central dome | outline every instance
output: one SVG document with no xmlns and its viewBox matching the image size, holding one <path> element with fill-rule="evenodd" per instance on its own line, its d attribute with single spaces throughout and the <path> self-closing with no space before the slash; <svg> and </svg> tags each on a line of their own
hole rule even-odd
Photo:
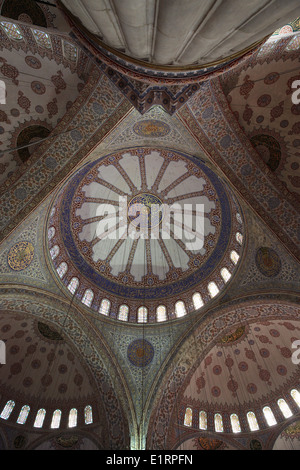
<svg viewBox="0 0 300 470">
<path fill-rule="evenodd" d="M 88 164 L 76 173 L 60 193 L 54 205 L 55 209 L 49 223 L 50 236 L 49 245 L 51 257 L 57 270 L 62 263 L 67 266 L 67 273 L 60 277 L 68 283 L 75 277 L 87 288 L 93 292 L 93 302 L 96 296 L 109 300 L 110 304 L 116 299 L 118 303 L 145 305 L 154 301 L 159 304 L 184 298 L 188 293 L 199 292 L 204 300 L 207 296 L 207 280 L 213 280 L 219 292 L 226 282 L 220 275 L 220 268 L 226 268 L 230 276 L 238 261 L 240 249 L 242 233 L 240 211 L 228 190 L 214 172 L 200 160 L 192 156 L 173 151 L 151 148 L 134 148 L 115 153 Z M 218 267 L 218 277 L 214 274 Z"/>
</svg>

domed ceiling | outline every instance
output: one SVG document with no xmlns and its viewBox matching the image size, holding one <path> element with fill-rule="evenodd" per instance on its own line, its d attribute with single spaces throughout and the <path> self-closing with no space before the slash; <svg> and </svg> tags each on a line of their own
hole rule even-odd
<svg viewBox="0 0 300 470">
<path fill-rule="evenodd" d="M 298 1 L 280 2 L 261 1 L 243 2 L 242 8 L 239 0 L 229 0 L 216 2 L 212 0 L 198 1 L 165 0 L 161 2 L 153 0 L 133 0 L 99 1 L 87 0 L 74 2 L 67 0 L 61 1 L 68 16 L 75 20 L 77 24 L 84 28 L 89 37 L 94 41 L 120 57 L 120 53 L 124 53 L 123 60 L 135 61 L 143 61 L 146 66 L 158 65 L 164 67 L 203 67 L 207 64 L 223 63 L 240 55 L 259 41 L 270 35 L 278 28 L 298 16 Z"/>
<path fill-rule="evenodd" d="M 49 250 L 54 266 L 66 287 L 75 276 L 79 281 L 78 295 L 87 306 L 83 297 L 87 288 L 92 290 L 92 302 L 87 304 L 98 311 L 102 299 L 108 299 L 111 305 L 111 316 L 115 315 L 121 304 L 125 303 L 130 309 L 129 321 L 136 322 L 136 310 L 144 305 L 149 311 L 148 321 L 154 320 L 155 310 L 162 304 L 167 306 L 168 318 L 174 318 L 175 304 L 179 300 L 185 302 L 186 313 L 195 309 L 191 299 L 195 292 L 201 295 L 200 303 L 205 302 L 222 290 L 235 269 L 240 257 L 243 239 L 243 229 L 241 212 L 232 195 L 214 172 L 198 159 L 187 154 L 154 148 L 134 148 L 109 155 L 95 162 L 87 164 L 70 179 L 54 202 L 48 225 Z M 209 291 L 209 281 L 214 281 L 213 291 Z"/>
</svg>

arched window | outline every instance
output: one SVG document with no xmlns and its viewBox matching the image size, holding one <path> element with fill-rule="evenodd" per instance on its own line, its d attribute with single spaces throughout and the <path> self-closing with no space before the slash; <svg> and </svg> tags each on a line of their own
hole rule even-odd
<svg viewBox="0 0 300 470">
<path fill-rule="evenodd" d="M 67 263 L 66 262 L 62 262 L 57 269 L 57 272 L 60 278 L 64 278 L 63 277 L 67 271 L 68 269 Z"/>
<path fill-rule="evenodd" d="M 277 422 L 271 409 L 271 408 L 266 406 L 266 407 L 263 408 L 263 413 L 268 425 L 271 426 L 276 425 L 277 423 Z"/>
<path fill-rule="evenodd" d="M 30 408 L 28 405 L 24 405 L 21 410 L 18 418 L 17 421 L 18 424 L 25 424 L 25 423 L 27 419 L 29 414 Z"/>
<path fill-rule="evenodd" d="M 189 406 L 188 408 L 187 406 L 184 419 L 184 425 L 187 426 L 191 427 L 192 425 L 192 414 L 193 416 L 192 410 Z"/>
<path fill-rule="evenodd" d="M 60 250 L 59 251 L 59 247 L 58 245 L 54 245 L 50 250 L 50 255 L 53 261 L 58 255 Z"/>
<path fill-rule="evenodd" d="M 250 430 L 253 431 L 259 430 L 259 428 L 257 420 L 255 415 L 254 412 L 250 411 L 247 414 L 247 418 Z"/>
<path fill-rule="evenodd" d="M 185 316 L 187 314 L 184 302 L 182 301 L 177 301 L 175 305 L 175 314 L 177 318 Z"/>
<path fill-rule="evenodd" d="M 241 429 L 239 419 L 237 415 L 235 414 L 231 414 L 230 417 L 231 425 L 233 433 L 237 433 L 241 432 Z"/>
<path fill-rule="evenodd" d="M 42 428 L 44 421 L 46 413 L 46 410 L 44 409 L 40 409 L 37 413 L 36 418 L 34 423 L 34 427 L 37 428 Z"/>
<path fill-rule="evenodd" d="M 109 315 L 110 307 L 111 304 L 109 300 L 107 299 L 102 299 L 99 310 L 99 314 L 100 313 L 107 316 Z"/>
<path fill-rule="evenodd" d="M 83 298 L 82 299 L 82 303 L 89 307 L 91 306 L 94 296 L 94 294 L 92 290 L 91 289 L 87 289 L 84 294 Z"/>
<path fill-rule="evenodd" d="M 167 310 L 165 306 L 161 305 L 157 307 L 156 312 L 156 316 L 157 322 L 162 322 L 167 320 Z"/>
<path fill-rule="evenodd" d="M 92 408 L 89 404 L 88 406 L 86 406 L 84 410 L 85 424 L 91 424 L 93 423 Z"/>
<path fill-rule="evenodd" d="M 53 412 L 51 424 L 51 429 L 58 429 L 60 426 L 61 417 L 62 413 L 61 410 L 58 409 Z"/>
<path fill-rule="evenodd" d="M 243 244 L 243 235 L 239 232 L 236 233 L 236 238 L 237 242 L 241 245 Z"/>
<path fill-rule="evenodd" d="M 0 416 L 3 419 L 7 420 L 10 416 L 15 406 L 15 402 L 10 400 L 10 401 L 7 402 Z"/>
<path fill-rule="evenodd" d="M 292 416 L 293 414 L 290 408 L 284 399 L 283 400 L 282 398 L 278 400 L 277 403 L 283 415 L 286 419 Z"/>
<path fill-rule="evenodd" d="M 221 414 L 217 413 L 216 413 L 214 417 L 214 421 L 215 429 L 216 432 L 223 432 L 223 422 Z"/>
<path fill-rule="evenodd" d="M 55 229 L 52 225 L 48 230 L 48 240 L 50 240 L 54 237 L 55 233 Z"/>
<path fill-rule="evenodd" d="M 78 409 L 74 408 L 70 410 L 69 414 L 68 427 L 71 428 L 76 427 L 77 425 L 77 410 Z"/>
<path fill-rule="evenodd" d="M 223 279 L 226 284 L 230 279 L 231 277 L 231 274 L 227 268 L 225 267 L 223 268 L 222 268 L 220 272 Z"/>
<path fill-rule="evenodd" d="M 200 309 L 204 304 L 202 297 L 200 294 L 201 293 L 195 292 L 197 293 L 194 293 L 192 298 L 194 307 L 196 309 Z"/>
<path fill-rule="evenodd" d="M 32 30 L 37 43 L 38 43 L 38 45 L 44 48 L 51 49 L 51 42 L 49 34 L 43 31 L 35 29 Z"/>
<path fill-rule="evenodd" d="M 138 310 L 138 314 L 137 319 L 138 323 L 146 323 L 147 321 L 148 312 L 147 308 L 142 306 Z"/>
<path fill-rule="evenodd" d="M 121 305 L 119 308 L 118 319 L 122 321 L 128 321 L 128 319 L 129 309 L 127 305 Z"/>
<path fill-rule="evenodd" d="M 236 265 L 238 263 L 239 257 L 238 253 L 234 250 L 232 250 L 230 254 L 231 261 Z"/>
<path fill-rule="evenodd" d="M 219 292 L 219 289 L 215 282 L 210 282 L 208 285 L 208 290 L 211 297 L 212 298 L 216 296 Z"/>
<path fill-rule="evenodd" d="M 300 408 L 300 394 L 298 390 L 294 389 L 290 392 L 290 393 L 292 397 L 296 403 L 299 408 Z"/>
<path fill-rule="evenodd" d="M 75 293 L 78 288 L 79 284 L 79 281 L 77 277 L 73 277 L 67 287 L 68 287 L 68 290 L 73 294 Z"/>
<path fill-rule="evenodd" d="M 22 40 L 23 38 L 23 36 L 19 28 L 14 24 L 10 22 L 2 21 L 1 24 L 7 35 L 10 39 L 17 40 Z"/>
<path fill-rule="evenodd" d="M 207 413 L 204 411 L 200 411 L 199 416 L 199 428 L 202 430 L 207 430 Z"/>
<path fill-rule="evenodd" d="M 66 59 L 72 62 L 76 63 L 78 54 L 77 47 L 72 44 L 68 42 L 64 41 L 64 55 Z"/>
</svg>

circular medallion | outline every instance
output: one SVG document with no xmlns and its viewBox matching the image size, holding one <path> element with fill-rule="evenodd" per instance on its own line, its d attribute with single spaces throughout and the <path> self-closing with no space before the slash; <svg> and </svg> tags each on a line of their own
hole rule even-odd
<svg viewBox="0 0 300 470">
<path fill-rule="evenodd" d="M 144 339 L 137 339 L 132 342 L 129 346 L 127 351 L 127 355 L 128 359 L 132 365 L 139 367 L 145 367 L 151 363 L 154 355 L 154 349 L 151 343 Z"/>
<path fill-rule="evenodd" d="M 138 135 L 143 137 L 152 138 L 163 137 L 169 134 L 170 132 L 170 128 L 167 124 L 162 121 L 156 120 L 152 120 L 148 119 L 137 123 L 133 126 L 133 131 Z"/>
<path fill-rule="evenodd" d="M 27 268 L 31 263 L 33 259 L 34 255 L 34 248 L 31 242 L 23 241 L 16 244 L 9 250 L 8 257 L 8 263 L 11 269 L 16 271 L 20 271 Z"/>
<path fill-rule="evenodd" d="M 273 249 L 266 247 L 262 247 L 257 250 L 255 259 L 257 268 L 264 276 L 269 277 L 274 277 L 278 275 L 281 269 L 281 261 L 277 253 Z"/>
</svg>

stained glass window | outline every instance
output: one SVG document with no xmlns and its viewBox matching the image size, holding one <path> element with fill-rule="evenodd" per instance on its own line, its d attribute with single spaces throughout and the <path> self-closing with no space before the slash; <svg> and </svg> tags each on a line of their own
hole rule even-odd
<svg viewBox="0 0 300 470">
<path fill-rule="evenodd" d="M 121 305 L 119 309 L 118 318 L 120 320 L 124 321 L 128 321 L 128 317 L 129 309 L 127 305 Z"/>
<path fill-rule="evenodd" d="M 78 278 L 74 277 L 73 277 L 68 285 L 68 288 L 71 293 L 74 294 L 77 289 L 79 285 L 79 281 Z"/>
<path fill-rule="evenodd" d="M 103 299 L 101 302 L 99 310 L 99 314 L 100 313 L 107 316 L 109 313 L 111 303 L 110 302 L 108 299 Z"/>
<path fill-rule="evenodd" d="M 223 432 L 223 422 L 221 414 L 217 413 L 216 413 L 214 417 L 215 431 L 218 432 Z"/>
<path fill-rule="evenodd" d="M 186 410 L 184 420 L 184 425 L 187 426 L 191 427 L 192 425 L 192 409 L 190 407 L 186 408 Z"/>
<path fill-rule="evenodd" d="M 291 417 L 293 414 L 290 408 L 284 399 L 283 400 L 282 398 L 278 400 L 277 403 L 284 417 L 287 418 Z"/>
<path fill-rule="evenodd" d="M 158 322 L 162 322 L 167 320 L 167 311 L 165 306 L 161 305 L 157 307 L 156 314 L 157 320 Z"/>
<path fill-rule="evenodd" d="M 231 273 L 229 271 L 225 266 L 224 268 L 222 268 L 220 272 L 221 272 L 221 275 L 225 283 L 229 281 L 231 277 Z"/>
<path fill-rule="evenodd" d="M 37 413 L 36 418 L 34 423 L 34 427 L 38 428 L 42 428 L 44 421 L 46 413 L 46 410 L 44 409 L 40 409 Z"/>
<path fill-rule="evenodd" d="M 203 300 L 200 294 L 201 293 L 194 293 L 192 298 L 194 307 L 196 309 L 200 309 L 204 304 Z"/>
<path fill-rule="evenodd" d="M 30 408 L 28 405 L 24 405 L 21 410 L 18 418 L 17 421 L 18 424 L 25 424 L 25 423 L 27 419 L 29 414 Z"/>
<path fill-rule="evenodd" d="M 60 250 L 59 251 L 59 247 L 60 246 L 57 245 L 53 246 L 50 250 L 50 255 L 53 261 L 58 255 Z"/>
<path fill-rule="evenodd" d="M 67 263 L 63 262 L 62 262 L 57 269 L 57 272 L 60 278 L 64 278 L 63 277 L 67 271 L 68 269 Z"/>
<path fill-rule="evenodd" d="M 44 48 L 51 49 L 51 42 L 49 34 L 43 31 L 35 29 L 32 30 L 37 43 L 38 43 L 38 45 Z"/>
<path fill-rule="evenodd" d="M 66 59 L 72 62 L 76 63 L 77 59 L 78 52 L 77 47 L 72 44 L 68 42 L 64 41 L 64 55 Z"/>
<path fill-rule="evenodd" d="M 10 400 L 10 401 L 7 402 L 0 416 L 3 419 L 7 420 L 11 414 L 15 406 L 15 402 Z"/>
<path fill-rule="evenodd" d="M 237 242 L 241 245 L 243 244 L 243 235 L 239 232 L 236 233 L 236 238 Z"/>
<path fill-rule="evenodd" d="M 259 428 L 257 420 L 255 415 L 254 412 L 250 411 L 247 414 L 247 418 L 249 426 L 251 431 L 255 431 L 260 429 Z"/>
<path fill-rule="evenodd" d="M 184 302 L 182 301 L 177 301 L 175 305 L 175 314 L 177 318 L 185 316 L 187 314 Z"/>
<path fill-rule="evenodd" d="M 230 418 L 231 424 L 232 429 L 233 433 L 237 433 L 241 432 L 241 429 L 239 419 L 237 415 L 235 414 L 231 414 Z"/>
<path fill-rule="evenodd" d="M 74 408 L 70 410 L 69 416 L 68 427 L 71 428 L 76 427 L 77 425 L 77 410 L 78 409 Z"/>
<path fill-rule="evenodd" d="M 19 28 L 14 24 L 10 22 L 2 21 L 1 24 L 7 35 L 10 39 L 17 40 L 22 40 L 23 38 L 23 36 Z"/>
<path fill-rule="evenodd" d="M 235 250 L 231 251 L 230 256 L 230 257 L 232 261 L 235 265 L 238 263 L 239 257 L 238 253 Z"/>
<path fill-rule="evenodd" d="M 263 413 L 267 422 L 267 423 L 269 426 L 276 425 L 277 423 L 277 422 L 272 411 L 270 407 L 264 407 L 263 409 Z"/>
<path fill-rule="evenodd" d="M 93 422 L 92 409 L 93 408 L 89 405 L 85 407 L 84 412 L 85 420 L 85 424 L 92 424 Z"/>
<path fill-rule="evenodd" d="M 140 323 L 146 323 L 147 321 L 148 311 L 146 307 L 140 307 L 138 310 L 138 316 L 137 321 Z"/>
<path fill-rule="evenodd" d="M 50 240 L 54 237 L 55 233 L 55 229 L 52 225 L 48 230 L 48 239 Z"/>
<path fill-rule="evenodd" d="M 89 307 L 91 306 L 93 300 L 94 294 L 92 290 L 91 289 L 87 289 L 84 294 L 84 295 L 82 299 L 82 303 Z"/>
<path fill-rule="evenodd" d="M 200 411 L 199 416 L 199 428 L 202 430 L 207 430 L 207 413 L 204 411 Z"/>
<path fill-rule="evenodd" d="M 300 394 L 298 390 L 294 389 L 290 392 L 292 397 L 300 409 Z"/>
<path fill-rule="evenodd" d="M 54 411 L 52 416 L 51 427 L 53 429 L 58 429 L 60 427 L 61 415 L 61 410 L 58 409 Z"/>
<path fill-rule="evenodd" d="M 219 289 L 215 282 L 210 282 L 208 285 L 208 290 L 211 297 L 212 298 L 216 296 L 219 292 Z"/>
</svg>

